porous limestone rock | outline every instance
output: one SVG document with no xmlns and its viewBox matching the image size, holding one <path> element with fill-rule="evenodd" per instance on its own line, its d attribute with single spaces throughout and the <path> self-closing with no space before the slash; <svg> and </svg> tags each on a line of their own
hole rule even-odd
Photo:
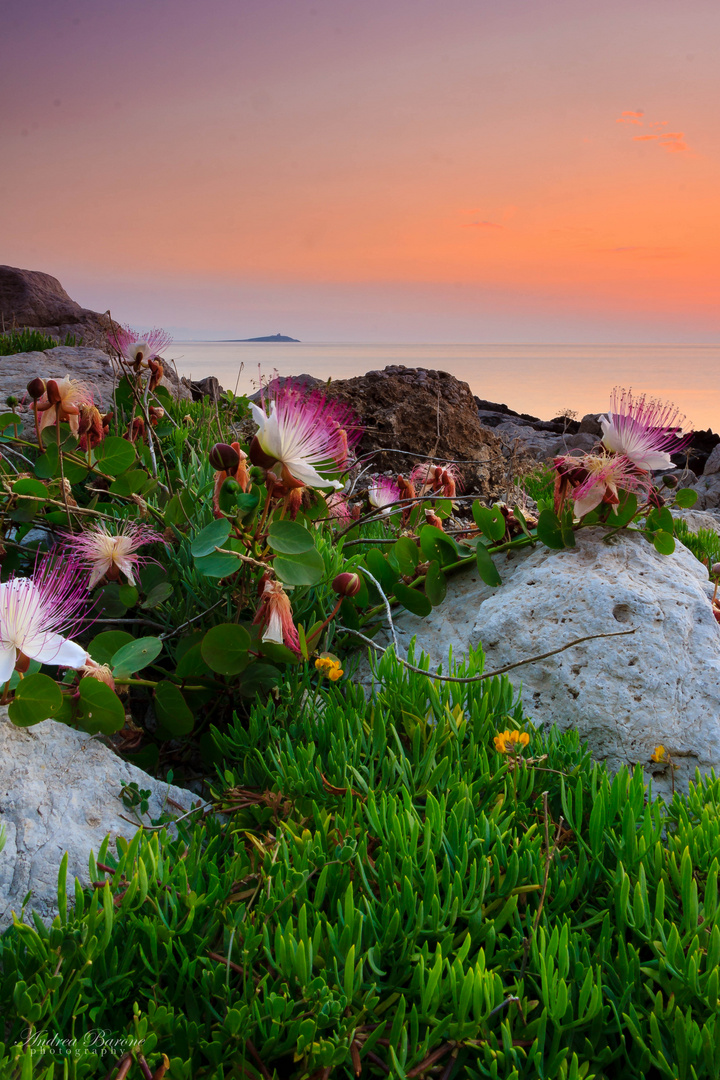
<svg viewBox="0 0 720 1080">
<path fill-rule="evenodd" d="M 720 628 L 712 613 L 707 570 L 680 544 L 672 556 L 662 556 L 641 536 L 621 533 L 612 544 L 603 543 L 604 529 L 579 531 L 576 549 L 557 551 L 538 546 L 494 557 L 504 583 L 496 588 L 487 587 L 472 570 L 448 579 L 447 599 L 424 620 L 403 611 L 395 620 L 400 642 L 406 648 L 413 634 L 433 663 L 446 662 L 450 646 L 455 658 L 482 643 L 488 671 L 549 651 L 577 638 L 633 630 L 633 634 L 584 642 L 552 657 L 509 671 L 508 678 L 520 690 L 525 710 L 535 724 L 577 729 L 597 760 L 605 761 L 612 770 L 639 762 L 653 778 L 653 789 L 667 796 L 671 788 L 669 768 L 650 763 L 654 747 L 662 743 L 677 764 L 676 783 L 686 789 L 696 770 L 720 769 Z"/>
<path fill-rule="evenodd" d="M 164 810 L 178 816 L 198 803 L 199 797 L 191 791 L 164 784 L 117 756 L 100 739 L 51 720 L 26 728 L 17 728 L 8 718 L 6 709 L 0 707 L 0 826 L 5 825 L 6 843 L 0 854 L 0 934 L 12 920 L 13 909 L 19 915 L 24 897 L 32 889 L 28 907 L 49 921 L 57 912 L 58 873 L 64 853 L 68 851 L 68 897 L 72 897 L 75 876 L 88 885 L 88 860 L 91 850 L 96 853 L 106 835 L 111 836 L 110 851 L 116 855 L 115 839 L 119 835 L 131 840 L 138 827 L 125 819 L 133 816 L 120 797 L 121 786 L 137 782 L 138 788 L 151 791 L 147 824 Z"/>
<path fill-rule="evenodd" d="M 429 456 L 457 460 L 465 492 L 487 496 L 498 494 L 506 485 L 506 469 L 498 437 L 479 422 L 475 400 L 468 385 L 445 372 L 391 365 L 380 371 L 372 371 L 359 377 L 331 382 L 325 392 L 351 406 L 363 421 L 365 431 L 355 453 L 377 472 L 393 471 L 407 475 L 414 464 Z"/>
<path fill-rule="evenodd" d="M 94 348 L 60 346 L 48 350 L 21 353 L 0 357 L 0 383 L 2 387 L 2 398 L 0 404 L 4 405 L 5 398 L 12 393 L 22 401 L 27 395 L 27 384 L 36 377 L 60 379 L 66 375 L 86 382 L 92 390 L 95 402 L 104 409 L 111 410 L 113 403 L 113 391 L 119 366 L 102 350 Z M 183 400 L 192 400 L 190 389 L 181 383 L 171 365 L 165 363 L 162 383 L 174 397 Z"/>
</svg>

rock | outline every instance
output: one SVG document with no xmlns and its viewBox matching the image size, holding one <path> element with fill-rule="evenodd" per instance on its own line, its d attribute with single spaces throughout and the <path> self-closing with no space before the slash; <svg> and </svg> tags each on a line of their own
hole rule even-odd
<svg viewBox="0 0 720 1080">
<path fill-rule="evenodd" d="M 118 327 L 107 313 L 102 314 L 83 308 L 70 298 L 57 279 L 46 273 L 0 265 L 0 326 L 4 330 L 15 328 L 37 329 L 62 341 L 70 334 L 75 336 L 79 343 L 87 347 L 99 348 L 108 352 L 107 335 L 110 330 Z"/>
<path fill-rule="evenodd" d="M 507 676 L 522 693 L 523 706 L 535 724 L 577 730 L 597 760 L 605 761 L 612 770 L 639 762 L 653 778 L 653 790 L 668 796 L 671 786 L 668 767 L 652 765 L 650 757 L 656 744 L 663 744 L 677 764 L 676 783 L 686 789 L 698 766 L 703 773 L 720 767 L 720 630 L 712 614 L 707 570 L 680 544 L 672 556 L 661 556 L 643 537 L 625 533 L 610 545 L 603 543 L 604 529 L 588 529 L 576 534 L 577 548 L 554 552 L 542 546 L 494 557 L 504 583 L 498 588 L 487 587 L 473 571 L 448 579 L 447 599 L 424 620 L 404 612 L 395 620 L 400 642 L 404 647 L 417 634 L 417 653 L 424 649 L 433 664 L 446 663 L 450 646 L 456 658 L 482 643 L 488 671 L 537 655 L 577 638 L 634 629 L 631 635 L 584 642 L 550 658 L 509 671 Z"/>
<path fill-rule="evenodd" d="M 499 492 L 505 485 L 505 469 L 500 442 L 495 434 L 479 422 L 475 401 L 467 384 L 444 372 L 393 365 L 356 378 L 330 382 L 326 392 L 351 406 L 362 419 L 366 430 L 356 452 L 359 457 L 372 464 L 372 472 L 392 471 L 406 475 L 415 463 L 432 456 L 458 461 L 466 493 L 490 496 Z"/>
<path fill-rule="evenodd" d="M 589 434 L 597 438 L 602 437 L 602 428 L 600 422 L 600 417 L 605 414 L 586 414 L 579 423 L 579 432 Z"/>
<path fill-rule="evenodd" d="M 106 353 L 96 348 L 58 346 L 49 350 L 14 354 L 0 357 L 0 371 L 2 378 L 2 405 L 7 395 L 12 394 L 24 399 L 28 382 L 37 376 L 44 378 L 61 378 L 68 374 L 87 383 L 92 388 L 95 401 L 107 410 L 112 408 L 113 390 L 118 363 L 114 364 Z M 165 372 L 161 385 L 165 385 L 173 396 L 180 399 L 191 399 L 190 391 L 181 383 L 172 367 L 168 363 L 164 367 Z"/>
<path fill-rule="evenodd" d="M 720 511 L 699 511 L 693 508 L 691 509 L 672 509 L 673 517 L 679 518 L 684 521 L 691 533 L 696 533 L 703 530 L 720 533 Z"/>
<path fill-rule="evenodd" d="M 181 377 L 180 383 L 189 390 L 193 401 L 200 401 L 207 397 L 214 403 L 219 401 L 223 391 L 217 378 L 213 376 L 209 376 L 201 380 L 194 381 Z"/>
<path fill-rule="evenodd" d="M 493 429 L 507 447 L 514 451 L 523 451 L 532 459 L 540 463 L 550 462 L 558 455 L 577 450 L 589 451 L 596 445 L 597 439 L 588 433 L 564 434 L 553 431 L 548 431 L 536 424 L 525 424 L 519 421 L 502 419 Z"/>
<path fill-rule="evenodd" d="M 259 404 L 264 396 L 266 396 L 276 390 L 280 389 L 287 383 L 291 383 L 295 386 L 301 386 L 310 390 L 317 386 L 322 385 L 322 380 L 307 374 L 302 374 L 297 376 L 278 376 L 272 380 L 262 389 L 249 396 L 248 400 L 253 402 Z"/>
<path fill-rule="evenodd" d="M 130 840 L 138 828 L 126 819 L 133 816 L 120 797 L 121 786 L 136 783 L 139 789 L 150 790 L 148 824 L 166 809 L 178 816 L 200 800 L 194 793 L 159 781 L 117 756 L 99 739 L 49 719 L 28 729 L 13 726 L 4 708 L 0 710 L 0 823 L 6 829 L 6 844 L 0 855 L 0 932 L 11 922 L 13 909 L 19 914 L 26 893 L 33 890 L 29 906 L 47 921 L 55 916 L 59 867 L 64 853 L 68 851 L 68 895 L 72 898 L 74 876 L 89 885 L 88 860 L 91 851 L 97 852 L 106 834 L 111 836 L 110 850 L 115 854 L 115 840 L 120 835 Z M 165 804 L 169 798 L 178 806 Z"/>
<path fill-rule="evenodd" d="M 706 461 L 704 466 L 703 475 L 706 476 L 720 473 L 720 443 L 713 448 Z"/>
<path fill-rule="evenodd" d="M 713 473 L 713 474 L 701 476 L 693 486 L 694 490 L 698 492 L 698 499 L 695 505 L 695 509 L 700 510 L 708 510 L 720 507 L 720 473 Z"/>
</svg>

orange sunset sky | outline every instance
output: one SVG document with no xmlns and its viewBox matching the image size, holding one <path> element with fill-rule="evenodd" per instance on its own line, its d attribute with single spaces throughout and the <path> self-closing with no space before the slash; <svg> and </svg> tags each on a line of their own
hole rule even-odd
<svg viewBox="0 0 720 1080">
<path fill-rule="evenodd" d="M 720 61 L 720 6 L 716 0 L 602 0 L 204 0 L 11 0 L 4 8 L 0 101 L 3 161 L 0 172 L 1 262 L 55 274 L 77 301 L 137 325 L 163 324 L 179 338 L 243 337 L 280 331 L 311 341 L 485 342 L 712 342 L 720 339 Z"/>
</svg>

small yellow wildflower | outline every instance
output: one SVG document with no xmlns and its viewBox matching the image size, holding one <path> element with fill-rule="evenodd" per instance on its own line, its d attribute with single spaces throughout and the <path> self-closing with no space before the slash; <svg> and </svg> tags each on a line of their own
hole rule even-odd
<svg viewBox="0 0 720 1080">
<path fill-rule="evenodd" d="M 495 736 L 494 743 L 496 750 L 500 753 L 516 753 L 527 746 L 530 740 L 530 736 L 527 732 L 523 732 L 506 730 Z"/>
<path fill-rule="evenodd" d="M 336 659 L 331 656 L 320 656 L 315 661 L 315 666 L 321 675 L 328 677 L 331 681 L 335 682 L 339 680 L 344 673 L 339 660 Z"/>
<path fill-rule="evenodd" d="M 669 760 L 669 756 L 664 746 L 658 744 L 655 748 L 651 757 L 651 761 L 657 763 L 664 763 Z"/>
</svg>

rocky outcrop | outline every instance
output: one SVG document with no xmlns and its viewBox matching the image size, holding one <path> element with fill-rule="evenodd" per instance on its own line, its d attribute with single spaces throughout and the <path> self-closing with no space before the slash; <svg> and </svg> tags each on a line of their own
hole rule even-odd
<svg viewBox="0 0 720 1080">
<path fill-rule="evenodd" d="M 528 414 L 517 413 L 504 404 L 494 403 L 475 397 L 480 421 L 484 427 L 491 428 L 502 441 L 504 456 L 512 460 L 520 469 L 530 466 L 534 462 L 551 462 L 555 456 L 577 450 L 590 450 L 598 441 L 593 428 L 582 426 L 590 418 L 584 417 L 582 424 L 570 417 L 558 417 L 549 421 L 543 421 Z"/>
<path fill-rule="evenodd" d="M 94 400 L 104 409 L 112 409 L 113 390 L 119 365 L 101 350 L 93 348 L 59 346 L 50 350 L 14 354 L 0 357 L 0 376 L 2 387 L 2 403 L 8 395 L 15 395 L 21 400 L 26 397 L 27 383 L 37 376 L 57 379 L 69 374 L 73 378 L 86 382 L 92 388 Z M 190 390 L 180 382 L 176 373 L 170 364 L 165 364 L 162 383 L 175 398 L 191 400 Z"/>
<path fill-rule="evenodd" d="M 75 336 L 77 342 L 87 347 L 98 348 L 108 352 L 107 335 L 111 328 L 119 328 L 107 313 L 101 314 L 82 307 L 69 296 L 57 279 L 46 273 L 0 265 L 0 329 L 27 328 L 39 330 L 63 342 L 69 334 Z"/>
<path fill-rule="evenodd" d="M 505 466 L 498 437 L 480 423 L 474 398 L 467 384 L 444 372 L 393 365 L 356 378 L 331 382 L 325 392 L 351 406 L 363 421 L 365 432 L 355 453 L 376 472 L 390 471 L 407 474 L 415 463 L 431 456 L 458 461 L 466 492 L 487 496 L 497 493 L 505 483 Z"/>
<path fill-rule="evenodd" d="M 423 620 L 403 611 L 395 621 L 401 643 L 406 648 L 413 636 L 435 664 L 446 663 L 450 647 L 456 658 L 482 643 L 488 671 L 537 655 L 577 638 L 633 630 L 631 635 L 588 641 L 549 658 L 508 672 L 508 677 L 521 692 L 525 711 L 537 725 L 576 729 L 595 757 L 615 771 L 620 765 L 640 763 L 653 779 L 653 789 L 667 795 L 671 788 L 669 767 L 651 763 L 654 746 L 664 744 L 677 765 L 676 783 L 685 788 L 699 766 L 702 772 L 720 768 L 720 627 L 713 616 L 707 570 L 680 544 L 672 556 L 661 556 L 643 537 L 625 534 L 610 545 L 603 542 L 604 529 L 588 529 L 576 534 L 577 548 L 557 552 L 541 547 L 495 557 L 504 584 L 491 589 L 472 571 L 449 580 L 446 601 Z"/>
<path fill-rule="evenodd" d="M 89 885 L 88 860 L 91 850 L 96 853 L 106 835 L 111 837 L 110 852 L 116 856 L 116 837 L 132 838 L 138 827 L 121 797 L 122 786 L 136 783 L 139 789 L 150 791 L 148 814 L 142 818 L 147 825 L 165 811 L 177 817 L 202 800 L 192 792 L 160 782 L 116 755 L 98 738 L 50 720 L 26 729 L 13 726 L 4 708 L 0 710 L 0 825 L 5 825 L 6 843 L 0 855 L 0 933 L 11 923 L 13 910 L 19 914 L 25 894 L 32 892 L 28 907 L 48 921 L 57 913 L 58 872 L 64 853 L 68 853 L 67 895 L 72 898 L 75 875 L 84 885 Z"/>
</svg>

